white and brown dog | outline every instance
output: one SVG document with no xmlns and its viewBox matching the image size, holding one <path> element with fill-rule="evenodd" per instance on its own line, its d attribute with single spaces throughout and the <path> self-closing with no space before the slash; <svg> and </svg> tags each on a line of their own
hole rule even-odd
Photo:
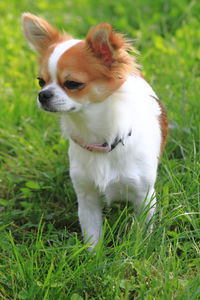
<svg viewBox="0 0 200 300">
<path fill-rule="evenodd" d="M 23 31 L 28 42 L 39 55 L 40 72 L 38 77 L 41 90 L 37 99 L 39 107 L 50 112 L 59 112 L 61 117 L 61 126 L 65 136 L 69 138 L 70 175 L 78 198 L 78 211 L 81 227 L 86 241 L 90 240 L 92 249 L 101 237 L 102 223 L 101 194 L 105 196 L 107 202 L 110 203 L 114 200 L 127 200 L 133 202 L 136 215 L 145 201 L 145 205 L 152 204 L 148 211 L 147 222 L 151 219 L 155 210 L 156 199 L 154 193 L 154 185 L 156 180 L 158 163 L 165 146 L 168 132 L 168 123 L 166 113 L 152 88 L 142 76 L 134 59 L 127 51 L 133 49 L 122 35 L 113 31 L 111 25 L 104 23 L 90 29 L 85 40 L 77 40 L 65 33 L 61 34 L 42 19 L 29 13 L 23 13 Z"/>
</svg>

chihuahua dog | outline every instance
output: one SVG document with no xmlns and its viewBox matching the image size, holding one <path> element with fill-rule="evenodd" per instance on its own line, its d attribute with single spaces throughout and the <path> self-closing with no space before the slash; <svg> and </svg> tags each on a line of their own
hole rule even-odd
<svg viewBox="0 0 200 300">
<path fill-rule="evenodd" d="M 39 56 L 40 71 L 38 76 L 39 84 L 42 89 L 38 94 L 37 101 L 40 108 L 49 112 L 60 113 L 62 131 L 69 140 L 70 175 L 78 200 L 78 214 L 83 235 L 86 242 L 90 240 L 90 249 L 93 249 L 100 239 L 102 232 L 102 194 L 109 205 L 113 200 L 133 202 L 134 210 L 136 216 L 143 208 L 148 207 L 146 220 L 147 224 L 154 214 L 156 205 L 154 186 L 156 180 L 158 163 L 164 149 L 168 133 L 168 122 L 165 110 L 151 87 L 143 77 L 134 58 L 129 52 L 136 52 L 122 34 L 116 33 L 108 23 L 102 23 L 90 29 L 85 40 L 74 39 L 66 33 L 61 34 L 44 20 L 30 13 L 24 13 L 22 18 L 24 35 L 31 47 L 36 51 Z"/>
</svg>

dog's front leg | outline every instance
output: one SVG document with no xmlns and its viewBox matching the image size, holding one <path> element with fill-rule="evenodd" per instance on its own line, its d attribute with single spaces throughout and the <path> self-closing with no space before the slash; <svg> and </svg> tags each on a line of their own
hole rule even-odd
<svg viewBox="0 0 200 300">
<path fill-rule="evenodd" d="M 84 237 L 84 241 L 91 244 L 89 248 L 90 252 L 95 246 L 98 242 L 102 232 L 102 211 L 99 197 L 97 192 L 88 193 L 86 192 L 84 193 L 79 193 L 78 196 L 78 211 L 79 219 L 82 231 Z"/>
<path fill-rule="evenodd" d="M 141 190 L 141 188 L 140 186 L 140 190 L 137 190 L 137 194 L 136 201 L 134 201 L 135 212 L 137 216 L 140 213 L 144 212 L 146 209 L 147 216 L 146 214 L 146 219 L 145 224 L 149 224 L 155 213 L 156 209 L 156 200 L 154 188 L 152 187 L 146 190 Z M 149 228 L 151 232 L 153 228 L 153 223 L 151 223 Z M 142 211 L 141 212 L 142 205 L 143 207 Z"/>
</svg>

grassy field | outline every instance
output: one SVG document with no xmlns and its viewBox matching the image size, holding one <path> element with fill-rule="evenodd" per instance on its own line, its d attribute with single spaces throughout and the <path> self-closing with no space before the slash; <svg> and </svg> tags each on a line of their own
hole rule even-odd
<svg viewBox="0 0 200 300">
<path fill-rule="evenodd" d="M 200 132 L 200 102 L 199 98 L 200 82 L 200 0 L 157 0 L 153 1 L 147 0 L 102 0 L 96 1 L 88 0 L 58 1 L 38 0 L 34 1 L 22 0 L 0 1 L 0 129 L 0 299 L 68 299 L 72 300 L 95 299 L 200 299 L 200 156 L 199 152 Z M 144 68 L 143 73 L 158 94 L 168 113 L 170 124 L 168 143 L 159 169 L 156 187 L 158 202 L 156 225 L 151 235 L 145 235 L 144 228 L 139 228 L 134 221 L 132 207 L 116 204 L 109 208 L 104 208 L 104 236 L 101 246 L 96 255 L 88 254 L 86 247 L 82 242 L 78 220 L 76 197 L 69 179 L 67 150 L 69 144 L 62 139 L 57 116 L 42 112 L 36 106 L 36 96 L 38 91 L 36 55 L 30 51 L 21 33 L 21 13 L 25 11 L 29 11 L 45 18 L 52 24 L 64 29 L 76 37 L 83 38 L 89 27 L 103 21 L 111 22 L 115 29 L 126 34 L 135 40 L 135 46 L 142 53 L 139 59 Z"/>
</svg>

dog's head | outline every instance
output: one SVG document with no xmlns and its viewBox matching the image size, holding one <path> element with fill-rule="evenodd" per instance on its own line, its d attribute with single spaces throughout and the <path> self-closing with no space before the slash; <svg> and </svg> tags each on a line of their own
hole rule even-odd
<svg viewBox="0 0 200 300">
<path fill-rule="evenodd" d="M 129 55 L 127 51 L 133 49 L 121 34 L 114 32 L 110 24 L 104 23 L 90 29 L 85 40 L 77 40 L 65 33 L 61 34 L 44 20 L 36 16 L 29 13 L 23 13 L 23 29 L 25 37 L 32 48 L 38 53 L 39 57 L 40 71 L 38 77 L 40 87 L 42 88 L 38 96 L 38 104 L 42 109 L 53 112 L 62 112 L 60 111 L 73 112 L 78 111 L 89 104 L 96 102 L 102 102 L 120 87 L 130 73 L 137 73 L 137 65 L 135 64 L 133 56 Z"/>
</svg>

